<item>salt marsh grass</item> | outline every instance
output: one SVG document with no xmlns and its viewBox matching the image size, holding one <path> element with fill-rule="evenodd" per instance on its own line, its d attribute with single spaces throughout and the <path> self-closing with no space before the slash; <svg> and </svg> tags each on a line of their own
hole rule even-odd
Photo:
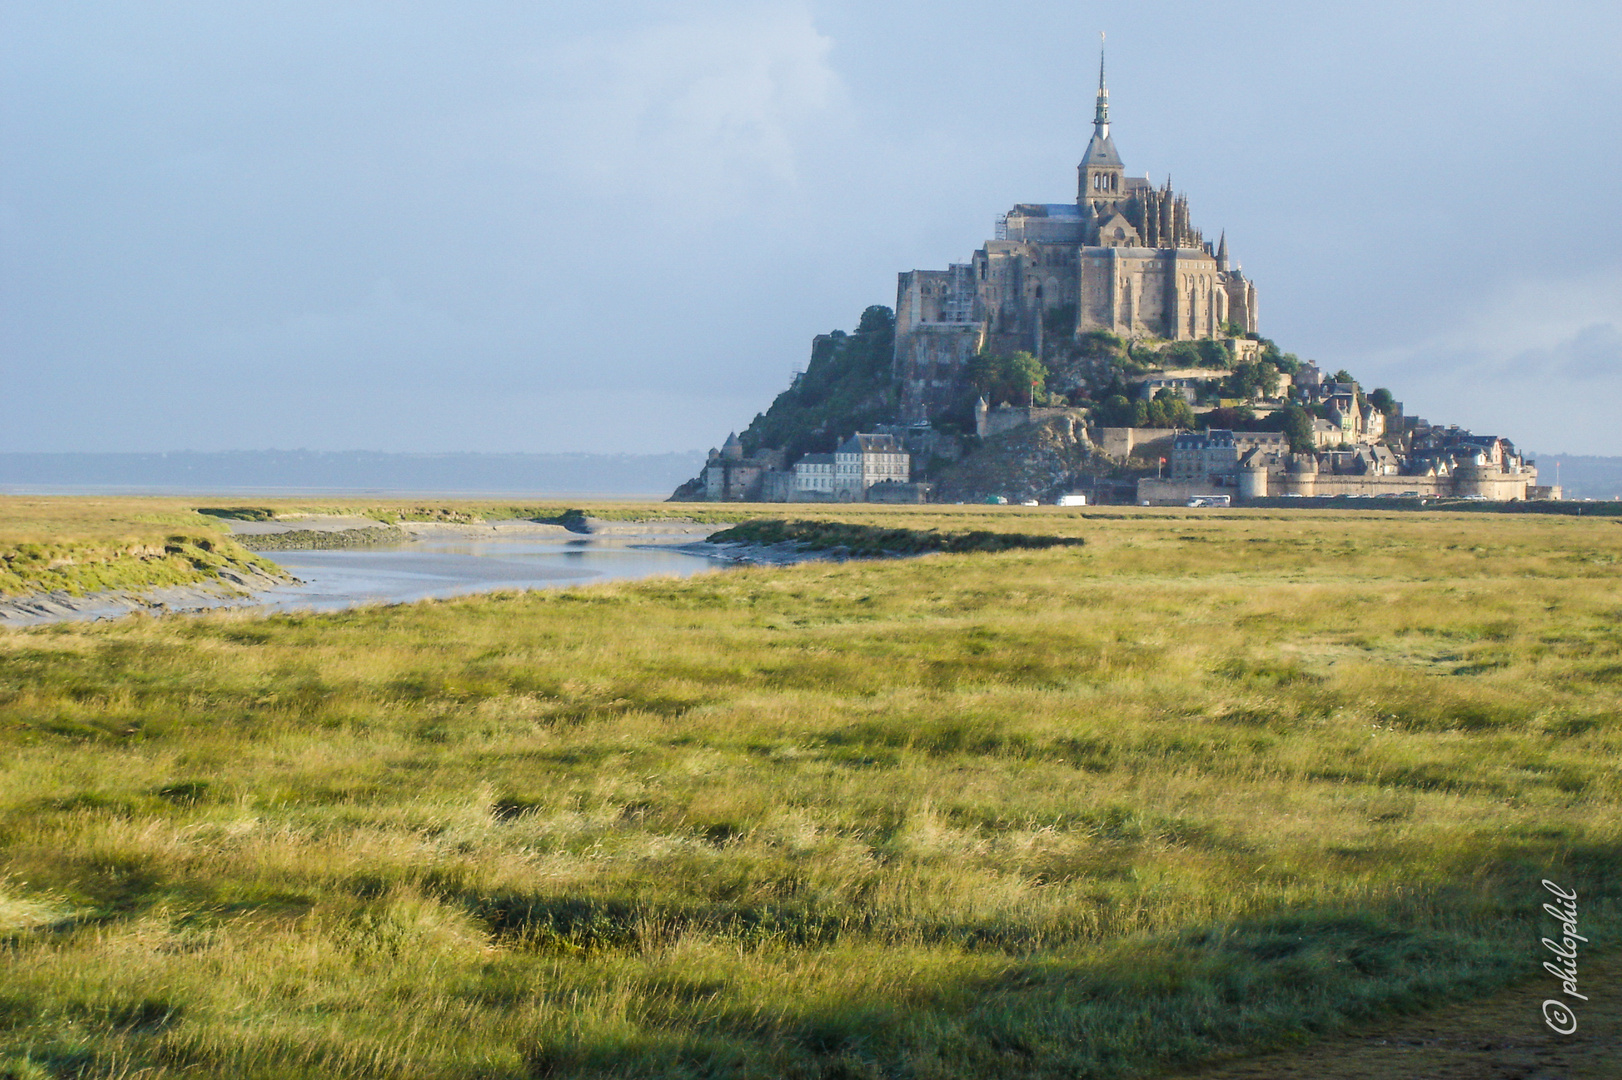
<svg viewBox="0 0 1622 1080">
<path fill-rule="evenodd" d="M 1617 774 L 1622 655 L 1622 525 L 1584 519 L 1441 514 L 1020 512 L 930 508 L 829 510 L 841 521 L 960 531 L 987 528 L 1085 537 L 1085 547 L 790 567 L 309 615 L 226 614 L 0 632 L 0 838 L 6 863 L 0 885 L 0 1075 L 306 1077 L 759 1076 L 1135 1076 L 1485 992 L 1534 972 L 1540 878 L 1578 888 L 1597 949 L 1615 935 L 1622 817 Z"/>
<path fill-rule="evenodd" d="M 105 589 L 144 589 L 215 581 L 220 570 L 253 568 L 273 574 L 276 569 L 232 541 L 214 520 L 198 514 L 181 500 L 96 497 L 0 496 L 0 599 L 58 590 L 76 595 Z"/>
</svg>

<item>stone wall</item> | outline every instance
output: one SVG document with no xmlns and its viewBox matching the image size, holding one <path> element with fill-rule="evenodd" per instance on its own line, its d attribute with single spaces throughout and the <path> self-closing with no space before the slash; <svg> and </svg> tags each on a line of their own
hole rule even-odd
<svg viewBox="0 0 1622 1080">
<path fill-rule="evenodd" d="M 1141 505 L 1164 506 L 1185 506 L 1190 498 L 1223 495 L 1234 497 L 1237 489 L 1217 487 L 1204 480 L 1180 480 L 1145 478 L 1138 481 L 1138 500 Z"/>
<path fill-rule="evenodd" d="M 1519 501 L 1528 498 L 1528 490 L 1535 485 L 1535 470 L 1516 474 L 1485 470 L 1479 475 L 1433 476 L 1308 473 L 1267 474 L 1266 491 L 1256 490 L 1253 497 L 1353 497 L 1390 498 L 1414 494 L 1427 497 L 1481 497 L 1493 501 Z"/>
<path fill-rule="evenodd" d="M 966 382 L 966 367 L 983 345 L 981 326 L 956 324 L 924 324 L 908 328 L 898 319 L 895 359 L 895 373 L 902 386 L 901 420 L 911 422 L 932 419 L 951 406 Z"/>
<path fill-rule="evenodd" d="M 903 483 L 895 481 L 882 481 L 869 487 L 866 492 L 866 501 L 872 503 L 897 504 L 921 504 L 928 501 L 931 485 L 926 483 Z"/>
<path fill-rule="evenodd" d="M 988 437 L 1026 425 L 1056 418 L 1067 418 L 1084 425 L 1087 414 L 1085 410 L 1060 407 L 1021 407 L 1004 405 L 988 411 L 985 416 L 984 430 L 976 432 L 982 437 Z"/>
<path fill-rule="evenodd" d="M 1097 428 L 1093 433 L 1093 440 L 1100 452 L 1111 459 L 1124 460 L 1134 455 L 1142 457 L 1164 456 L 1169 459 L 1172 443 L 1178 433 L 1177 429 L 1139 428 Z"/>
<path fill-rule="evenodd" d="M 796 477 L 793 471 L 781 470 L 772 470 L 764 473 L 760 495 L 761 501 L 772 502 L 792 502 L 795 492 Z"/>
</svg>

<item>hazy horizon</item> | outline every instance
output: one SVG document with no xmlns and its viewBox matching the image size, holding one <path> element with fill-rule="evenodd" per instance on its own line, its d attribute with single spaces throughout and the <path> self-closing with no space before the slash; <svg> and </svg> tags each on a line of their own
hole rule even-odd
<svg viewBox="0 0 1622 1080">
<path fill-rule="evenodd" d="M 402 452 L 653 453 L 714 445 L 766 407 L 807 358 L 812 335 L 852 326 L 867 304 L 893 305 L 896 272 L 966 260 L 1012 203 L 1069 200 L 1089 128 L 1099 29 L 1108 30 L 1112 120 L 1127 172 L 1174 179 L 1208 238 L 1221 233 L 1260 291 L 1261 331 L 1292 352 L 1392 389 L 1410 413 L 1574 455 L 1622 455 L 1612 404 L 1622 391 L 1622 219 L 1614 194 L 1622 123 L 1622 10 L 1598 3 L 1430 5 L 1369 4 L 1323 9 L 1264 2 L 1175 10 L 1036 2 L 1010 5 L 618 0 L 571 12 L 500 0 L 473 8 L 436 3 L 72 5 L 19 0 L 0 11 L 0 377 L 8 410 L 0 452 L 151 452 L 284 445 Z"/>
</svg>

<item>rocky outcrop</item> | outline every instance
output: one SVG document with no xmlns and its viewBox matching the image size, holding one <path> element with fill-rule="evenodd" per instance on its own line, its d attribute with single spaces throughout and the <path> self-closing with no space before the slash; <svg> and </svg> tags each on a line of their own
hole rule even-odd
<svg viewBox="0 0 1622 1080">
<path fill-rule="evenodd" d="M 1109 465 L 1094 455 L 1084 428 L 1065 417 L 1020 427 L 985 439 L 978 450 L 936 474 L 932 502 L 980 502 L 1000 495 L 1015 503 L 1032 499 L 1049 503 L 1084 481 L 1090 484 L 1093 473 Z"/>
</svg>

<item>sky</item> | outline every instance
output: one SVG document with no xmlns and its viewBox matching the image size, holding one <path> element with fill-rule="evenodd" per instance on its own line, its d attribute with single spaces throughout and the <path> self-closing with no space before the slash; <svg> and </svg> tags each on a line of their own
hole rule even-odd
<svg viewBox="0 0 1622 1080">
<path fill-rule="evenodd" d="M 0 18 L 0 451 L 322 450 L 655 452 L 709 448 L 749 422 L 806 362 L 813 335 L 852 327 L 867 304 L 894 305 L 896 272 L 966 261 L 1013 203 L 1069 201 L 1090 129 L 1100 30 L 1107 31 L 1112 131 L 1129 173 L 1174 180 L 1207 238 L 1221 233 L 1258 289 L 1262 331 L 1288 351 L 1393 390 L 1410 412 L 1549 452 L 1622 455 L 1622 5 L 1610 2 L 1098 3 L 806 0 L 606 0 L 568 7 L 553 0 L 238 0 L 5 0 Z"/>
</svg>

